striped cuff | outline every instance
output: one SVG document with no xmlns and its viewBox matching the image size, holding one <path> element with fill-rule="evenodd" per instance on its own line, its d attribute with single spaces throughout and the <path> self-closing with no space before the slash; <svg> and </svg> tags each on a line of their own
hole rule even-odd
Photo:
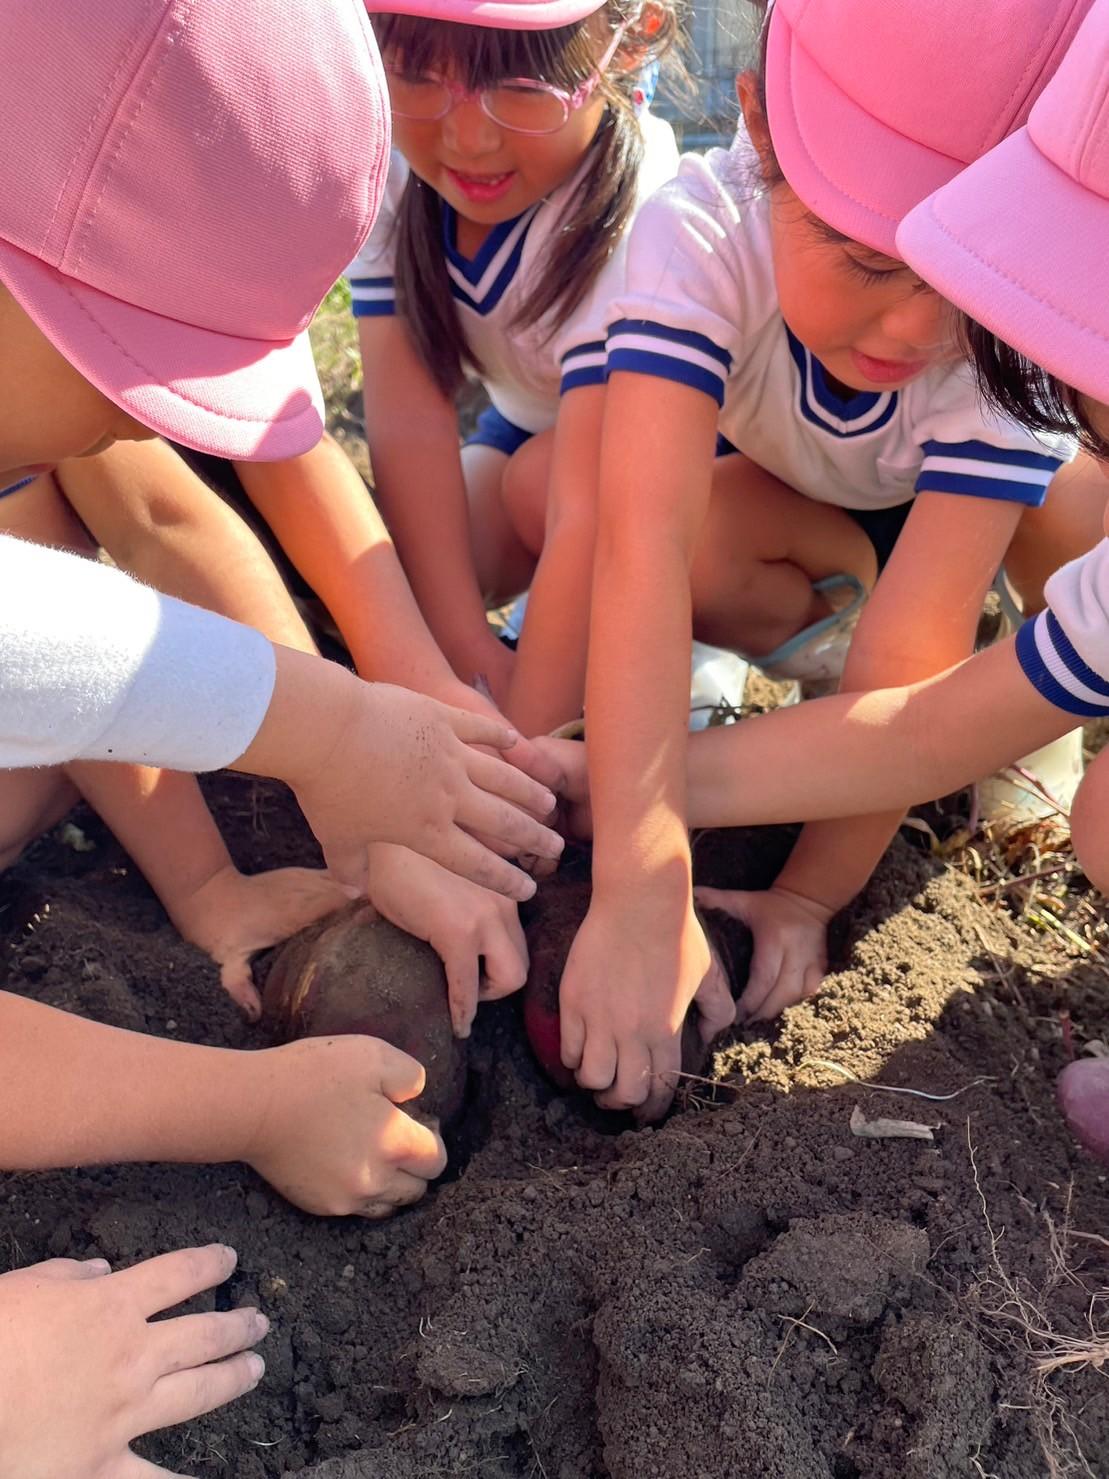
<svg viewBox="0 0 1109 1479">
<path fill-rule="evenodd" d="M 705 336 L 694 331 L 675 328 L 648 320 L 624 320 L 614 323 L 609 330 L 607 343 L 609 375 L 619 370 L 655 376 L 689 386 L 710 395 L 719 407 L 723 405 L 726 383 L 732 364 L 732 355 Z"/>
<path fill-rule="evenodd" d="M 395 281 L 391 276 L 363 277 L 349 279 L 352 302 L 352 312 L 355 318 L 381 316 L 394 316 L 396 312 Z"/>
<path fill-rule="evenodd" d="M 567 351 L 561 358 L 560 396 L 580 386 L 605 384 L 607 360 L 605 340 L 599 340 L 581 344 Z"/>
<path fill-rule="evenodd" d="M 1064 459 L 1027 449 L 1000 448 L 978 440 L 949 444 L 931 440 L 924 443 L 924 461 L 916 485 L 916 492 L 932 491 L 967 495 L 1014 502 L 1038 508 L 1044 501 L 1048 486 Z"/>
<path fill-rule="evenodd" d="M 1045 699 L 1064 711 L 1086 717 L 1101 717 L 1109 714 L 1109 681 L 1095 673 L 1077 653 L 1053 612 L 1049 609 L 1024 623 L 1017 635 L 1016 644 L 1017 656 L 1025 676 Z"/>
</svg>

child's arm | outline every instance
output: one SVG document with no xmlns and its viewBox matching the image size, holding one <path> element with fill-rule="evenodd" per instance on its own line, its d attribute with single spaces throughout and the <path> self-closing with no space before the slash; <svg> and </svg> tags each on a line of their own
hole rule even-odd
<svg viewBox="0 0 1109 1479">
<path fill-rule="evenodd" d="M 198 1046 L 112 1028 L 6 993 L 0 993 L 0 1164 L 12 1171 L 136 1161 L 206 1163 L 247 1162 L 299 1207 L 318 1214 L 380 1216 L 418 1197 L 446 1163 L 439 1137 L 396 1107 L 421 1093 L 425 1074 L 417 1062 L 381 1041 L 360 1036 L 302 1040 L 277 1049 L 247 1052 Z"/>
<path fill-rule="evenodd" d="M 983 600 L 1018 521 L 1020 506 L 992 499 L 930 492 L 919 495 L 902 535 L 860 621 L 840 686 L 846 693 L 914 682 L 946 669 L 971 653 Z M 734 901 L 756 937 L 747 1002 L 787 1004 L 815 991 L 825 966 L 825 925 L 834 913 L 848 904 L 866 883 L 897 830 L 903 812 L 807 825 L 774 885 L 764 893 L 739 893 Z"/>
<path fill-rule="evenodd" d="M 673 1095 L 673 1071 L 680 1066 L 679 1036 L 687 1008 L 701 989 L 711 964 L 708 946 L 693 909 L 686 807 L 685 766 L 691 632 L 690 563 L 710 493 L 717 408 L 712 396 L 651 375 L 616 373 L 606 393 L 587 695 L 587 736 L 595 827 L 593 903 L 571 951 L 561 985 L 562 1055 L 584 1087 L 601 1091 L 606 1106 L 642 1106 L 645 1113 L 656 1116 Z M 706 1031 L 715 1032 L 735 1015 L 731 1001 L 700 1000 Z M 650 468 L 649 508 L 645 508 L 643 468 Z"/>
<path fill-rule="evenodd" d="M 95 457 L 64 462 L 54 473 L 66 497 L 96 539 L 119 566 L 159 590 L 262 630 L 271 640 L 306 651 L 314 650 L 310 637 L 265 549 L 243 520 L 206 485 L 171 447 L 159 440 L 120 443 Z"/>
<path fill-rule="evenodd" d="M 411 591 L 382 518 L 353 464 L 332 438 L 325 436 L 315 449 L 297 458 L 275 463 L 243 462 L 235 465 L 246 492 L 310 587 L 321 598 L 343 635 L 359 673 L 365 678 L 396 683 L 457 704 L 467 689 L 454 674 L 431 635 Z"/>
<path fill-rule="evenodd" d="M 246 877 L 235 867 L 193 775 L 134 766 L 74 763 L 65 768 L 77 787 L 118 838 L 158 896 L 181 936 L 205 951 L 220 965 L 222 986 L 252 1020 L 260 1015 L 260 1002 L 248 963 L 255 952 L 276 944 L 348 900 L 351 894 L 318 869 L 282 868 Z"/>
<path fill-rule="evenodd" d="M 596 505 L 605 387 L 590 385 L 571 390 L 562 398 L 554 436 L 544 547 L 530 590 L 527 613 L 504 709 L 512 721 L 527 735 L 542 735 L 580 714 L 584 695 L 596 524 Z"/>
<path fill-rule="evenodd" d="M 359 320 L 359 331 L 364 371 L 366 424 L 377 498 L 418 604 L 432 634 L 456 674 L 468 685 L 478 673 L 485 674 L 497 702 L 502 700 L 512 666 L 512 655 L 493 635 L 486 620 L 484 594 L 480 591 L 472 557 L 468 505 L 460 458 L 457 416 L 452 402 L 438 388 L 414 349 L 403 318 L 384 317 Z"/>
</svg>

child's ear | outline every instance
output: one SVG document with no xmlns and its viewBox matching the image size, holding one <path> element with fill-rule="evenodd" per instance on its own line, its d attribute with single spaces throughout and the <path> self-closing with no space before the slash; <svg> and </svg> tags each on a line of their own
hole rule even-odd
<svg viewBox="0 0 1109 1479">
<path fill-rule="evenodd" d="M 738 74 L 736 80 L 736 93 L 747 131 L 764 167 L 770 167 L 774 157 L 767 118 L 759 96 L 758 78 L 754 71 L 748 69 Z"/>
</svg>

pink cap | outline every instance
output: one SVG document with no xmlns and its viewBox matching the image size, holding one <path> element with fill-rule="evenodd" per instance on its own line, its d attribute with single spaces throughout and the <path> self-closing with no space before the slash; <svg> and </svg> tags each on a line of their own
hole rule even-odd
<svg viewBox="0 0 1109 1479">
<path fill-rule="evenodd" d="M 282 458 L 311 448 L 322 434 L 322 400 L 305 330 L 318 304 L 362 244 L 376 215 L 388 165 L 389 129 L 384 77 L 362 0 L 44 0 L 0 0 L 0 280 L 80 372 L 137 420 L 194 448 L 236 457 Z"/>
<path fill-rule="evenodd" d="M 493 28 L 528 30 L 551 29 L 575 24 L 601 9 L 606 0 L 382 0 L 366 0 L 371 12 L 413 15 L 436 20 Z"/>
<path fill-rule="evenodd" d="M 1109 288 L 1105 285 L 1109 252 L 1109 0 L 1098 0 L 1054 78 L 1032 111 L 1028 125 L 916 209 L 904 221 L 897 238 L 898 252 L 946 297 L 1038 365 L 1098 401 L 1109 404 Z"/>
<path fill-rule="evenodd" d="M 769 24 L 766 80 L 768 116 L 776 157 L 790 186 L 809 209 L 832 227 L 882 252 L 894 254 L 896 228 L 908 211 L 1026 121 L 1030 108 L 1059 63 L 1093 0 L 852 0 L 775 0 Z"/>
</svg>

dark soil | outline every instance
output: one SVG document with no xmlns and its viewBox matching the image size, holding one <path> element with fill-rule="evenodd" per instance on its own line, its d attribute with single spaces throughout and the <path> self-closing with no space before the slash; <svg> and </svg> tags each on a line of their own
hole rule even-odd
<svg viewBox="0 0 1109 1479">
<path fill-rule="evenodd" d="M 473 1039 L 469 1096 L 446 1180 L 418 1207 L 385 1225 L 302 1217 L 245 1169 L 129 1167 L 0 1179 L 3 1267 L 58 1254 L 105 1255 L 119 1265 L 185 1243 L 224 1239 L 240 1250 L 240 1271 L 212 1303 L 260 1302 L 273 1319 L 263 1386 L 236 1406 L 144 1442 L 143 1453 L 175 1472 L 246 1479 L 309 1471 L 319 1479 L 501 1479 L 1014 1479 L 1109 1474 L 1109 1380 L 1071 1366 L 1037 1383 L 1031 1363 L 1051 1342 L 1017 1326 L 1008 1280 L 1061 1336 L 1087 1334 L 1091 1294 L 1109 1283 L 1109 1245 L 1067 1231 L 1109 1235 L 1109 1181 L 1069 1143 L 1053 1102 L 1052 1079 L 1065 1062 L 1064 1009 L 1077 1044 L 1105 1034 L 1107 976 L 1101 964 L 1070 960 L 922 854 L 898 845 L 840 931 L 838 969 L 818 999 L 717 1052 L 709 1083 L 686 1081 L 680 1108 L 661 1129 L 640 1131 L 550 1087 L 532 1064 L 512 1001 L 483 1009 Z M 46 840 L 0 884 L 7 987 L 128 1027 L 237 1047 L 262 1043 L 218 989 L 216 970 L 176 938 L 152 896 L 96 821 L 81 813 L 93 852 Z M 312 848 L 281 790 L 230 776 L 213 783 L 218 812 L 244 867 L 312 860 Z M 790 841 L 777 832 L 705 838 L 697 857 L 704 877 L 720 883 L 765 883 Z M 853 1110 L 934 1125 L 935 1141 L 856 1139 L 847 1127 Z M 989 1077 L 946 1103 L 892 1095 L 850 1082 L 827 1061 L 866 1079 L 945 1094 Z"/>
</svg>

